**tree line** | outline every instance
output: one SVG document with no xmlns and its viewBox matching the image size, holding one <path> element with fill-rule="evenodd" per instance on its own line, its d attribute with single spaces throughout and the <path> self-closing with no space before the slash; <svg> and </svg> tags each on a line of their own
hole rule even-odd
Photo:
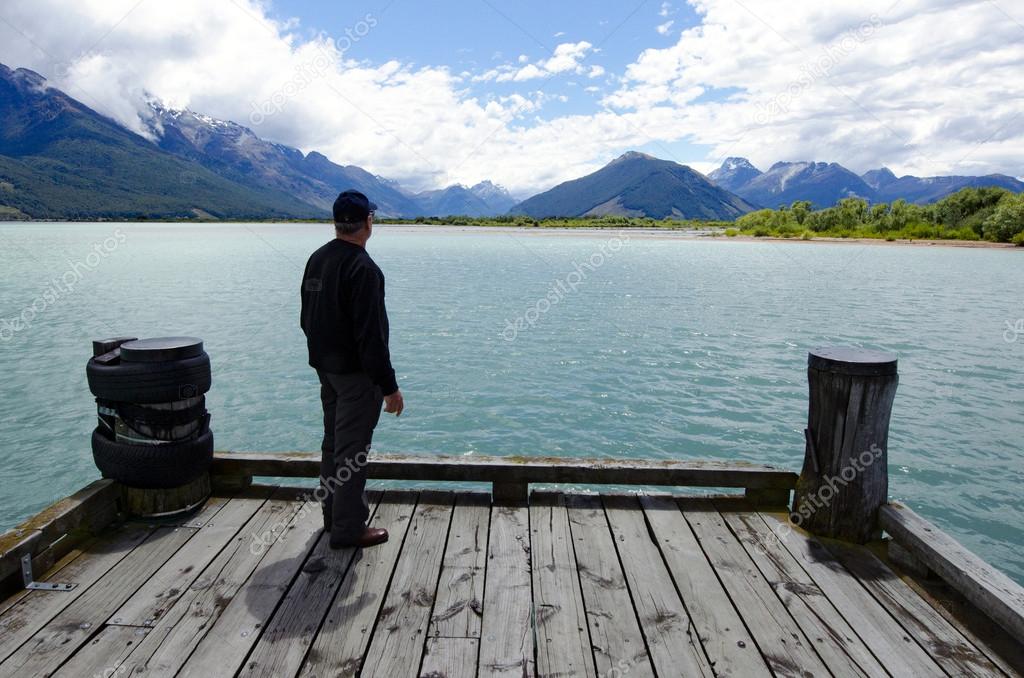
<svg viewBox="0 0 1024 678">
<path fill-rule="evenodd" d="M 799 200 L 775 210 L 766 209 L 753 212 L 738 218 L 733 228 L 727 230 L 727 235 L 743 234 L 764 237 L 844 237 L 898 239 L 938 239 L 983 240 L 1024 245 L 1024 195 L 996 187 L 964 188 L 933 204 L 919 205 L 900 200 L 889 203 L 871 204 L 862 198 L 844 198 L 832 207 L 814 211 L 810 202 Z"/>
</svg>

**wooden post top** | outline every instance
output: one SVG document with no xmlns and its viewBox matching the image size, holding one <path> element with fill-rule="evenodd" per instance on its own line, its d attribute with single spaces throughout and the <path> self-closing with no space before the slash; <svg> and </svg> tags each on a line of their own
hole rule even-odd
<svg viewBox="0 0 1024 678">
<path fill-rule="evenodd" d="M 854 376 L 889 376 L 897 374 L 897 358 L 895 354 L 879 351 L 854 347 L 830 347 L 816 349 L 809 352 L 808 363 L 809 367 L 817 370 Z"/>
</svg>

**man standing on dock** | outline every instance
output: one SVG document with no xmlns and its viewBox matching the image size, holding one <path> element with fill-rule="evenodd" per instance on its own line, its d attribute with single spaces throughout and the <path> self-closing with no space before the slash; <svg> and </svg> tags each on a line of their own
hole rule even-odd
<svg viewBox="0 0 1024 678">
<path fill-rule="evenodd" d="M 385 282 L 383 274 L 364 248 L 372 233 L 375 205 L 362 193 L 350 190 L 340 194 L 333 206 L 336 237 L 311 255 L 305 269 L 301 294 L 301 326 L 306 336 L 310 365 L 316 369 L 320 381 L 324 420 L 320 489 L 326 531 L 330 532 L 330 548 L 363 547 L 384 543 L 389 536 L 386 530 L 366 526 L 369 513 L 365 492 L 368 455 L 383 401 L 385 412 L 401 415 L 404 404 L 390 360 L 388 320 L 385 305 Z"/>
</svg>

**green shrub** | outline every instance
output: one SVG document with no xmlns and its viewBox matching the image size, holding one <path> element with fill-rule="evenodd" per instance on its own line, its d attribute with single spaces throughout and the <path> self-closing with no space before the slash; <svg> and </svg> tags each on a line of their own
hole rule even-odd
<svg viewBox="0 0 1024 678">
<path fill-rule="evenodd" d="M 1013 195 L 1007 193 L 1000 201 L 990 217 L 983 223 L 983 234 L 986 239 L 1002 242 L 1011 242 L 1016 235 L 1024 232 L 1024 194 Z"/>
</svg>

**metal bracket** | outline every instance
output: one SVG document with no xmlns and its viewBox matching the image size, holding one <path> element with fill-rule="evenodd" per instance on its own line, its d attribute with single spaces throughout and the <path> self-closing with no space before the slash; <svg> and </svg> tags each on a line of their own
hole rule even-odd
<svg viewBox="0 0 1024 678">
<path fill-rule="evenodd" d="M 56 583 L 38 582 L 34 581 L 31 554 L 25 554 L 21 559 L 21 565 L 24 588 L 27 590 L 52 591 L 70 591 L 76 588 L 78 584 L 70 583 Z"/>
<path fill-rule="evenodd" d="M 177 526 L 180 527 L 185 528 L 200 529 L 204 527 L 212 526 L 212 524 L 205 521 L 195 521 L 184 523 Z"/>
</svg>

